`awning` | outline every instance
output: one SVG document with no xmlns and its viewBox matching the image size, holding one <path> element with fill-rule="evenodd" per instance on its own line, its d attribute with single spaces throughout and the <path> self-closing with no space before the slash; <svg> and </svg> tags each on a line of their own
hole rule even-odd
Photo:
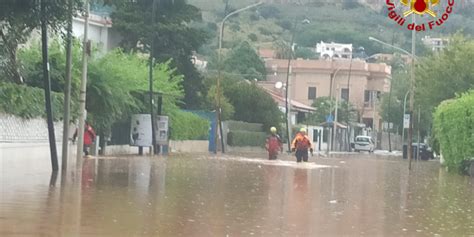
<svg viewBox="0 0 474 237">
<path fill-rule="evenodd" d="M 301 102 L 294 100 L 290 100 L 292 110 L 300 112 L 304 112 L 307 113 L 316 111 L 316 109 Z M 262 88 L 269 94 L 272 96 L 273 100 L 277 102 L 279 105 L 280 106 L 284 107 L 286 103 L 286 99 L 280 95 L 266 88 L 262 87 L 260 88 Z"/>
</svg>

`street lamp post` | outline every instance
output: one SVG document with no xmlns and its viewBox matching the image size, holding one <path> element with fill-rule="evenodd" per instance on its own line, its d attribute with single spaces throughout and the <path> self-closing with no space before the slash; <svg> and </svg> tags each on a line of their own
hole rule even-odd
<svg viewBox="0 0 474 237">
<path fill-rule="evenodd" d="M 291 37 L 290 48 L 290 54 L 288 58 L 287 68 L 286 85 L 287 85 L 285 93 L 285 112 L 286 122 L 287 138 L 287 142 L 288 152 L 291 152 L 291 106 L 289 93 L 290 89 L 290 82 L 291 66 L 291 62 L 293 55 L 293 46 L 297 29 L 298 24 L 298 20 L 296 17 L 294 24 L 292 33 Z M 307 24 L 311 22 L 307 19 L 303 19 L 302 23 Z"/>
<path fill-rule="evenodd" d="M 224 26 L 225 22 L 228 18 L 241 12 L 258 6 L 264 3 L 262 1 L 257 3 L 253 4 L 237 10 L 230 13 L 224 17 L 220 24 L 220 29 L 218 45 L 218 76 L 216 86 L 216 123 L 215 149 L 215 153 L 217 153 L 217 147 L 218 141 L 217 134 L 221 134 L 221 142 L 222 152 L 225 153 L 224 149 L 225 145 L 223 139 L 223 133 L 221 123 L 221 106 L 220 101 L 221 103 L 220 96 L 220 82 L 222 74 L 222 61 L 221 63 L 222 55 L 222 46 Z M 217 127 L 220 131 L 218 133 Z"/>
<path fill-rule="evenodd" d="M 382 41 L 373 37 L 369 37 L 369 40 L 375 41 L 382 44 L 387 46 L 398 50 L 410 56 L 411 57 L 411 61 L 410 84 L 410 106 L 409 108 L 410 120 L 408 132 L 408 152 L 409 166 L 409 170 L 411 170 L 411 165 L 413 156 L 412 151 L 412 146 L 411 146 L 413 138 L 413 120 L 412 118 L 414 105 L 414 101 L 415 71 L 415 57 L 416 59 L 415 52 L 415 32 L 413 29 L 412 34 L 412 51 L 411 53 L 401 48 L 392 45 Z M 412 22 L 415 23 L 416 22 L 415 18 L 415 14 L 413 14 L 412 18 Z"/>
<path fill-rule="evenodd" d="M 333 123 L 333 129 L 331 133 L 331 138 L 327 140 L 331 141 L 330 142 L 330 146 L 329 143 L 328 142 L 327 150 L 327 154 L 329 154 L 329 147 L 331 147 L 331 150 L 333 150 L 334 145 L 333 145 L 335 138 L 334 140 L 335 135 L 335 131 L 337 127 L 336 122 L 337 124 L 337 115 L 335 111 L 335 117 Z M 333 98 L 332 93 L 334 88 L 333 86 L 335 83 L 335 79 L 337 74 L 340 70 L 342 67 L 342 65 L 338 67 L 332 75 L 331 77 L 330 88 L 330 94 L 329 96 L 332 101 Z M 330 113 L 332 113 L 333 105 L 333 103 L 331 103 L 330 106 Z M 336 101 L 336 112 L 338 106 L 337 103 L 338 103 L 337 98 L 334 98 Z"/>
<path fill-rule="evenodd" d="M 80 91 L 79 104 L 79 121 L 77 141 L 77 155 L 76 159 L 78 163 L 82 160 L 83 152 L 83 148 L 84 144 L 83 143 L 84 131 L 86 115 L 86 99 L 87 79 L 88 62 L 87 64 L 89 54 L 90 46 L 88 39 L 89 16 L 90 10 L 90 1 L 86 0 L 85 5 L 85 13 L 83 45 L 82 64 L 82 75 Z"/>
</svg>

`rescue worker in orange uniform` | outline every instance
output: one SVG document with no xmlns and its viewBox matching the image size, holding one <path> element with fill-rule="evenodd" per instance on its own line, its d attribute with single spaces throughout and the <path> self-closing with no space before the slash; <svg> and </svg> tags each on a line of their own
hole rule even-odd
<svg viewBox="0 0 474 237">
<path fill-rule="evenodd" d="M 302 162 L 300 161 L 308 162 L 308 149 L 312 154 L 313 150 L 311 141 L 307 135 L 306 134 L 306 130 L 305 128 L 301 128 L 299 132 L 296 135 L 291 145 L 292 152 L 296 152 L 296 156 L 297 162 Z"/>
</svg>

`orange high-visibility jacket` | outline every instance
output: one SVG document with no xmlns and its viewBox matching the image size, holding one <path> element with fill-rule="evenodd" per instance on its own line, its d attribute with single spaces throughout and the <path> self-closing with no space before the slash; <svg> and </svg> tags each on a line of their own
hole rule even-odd
<svg viewBox="0 0 474 237">
<path fill-rule="evenodd" d="M 312 148 L 312 146 L 311 141 L 307 135 L 303 135 L 302 133 L 297 133 L 296 136 L 292 142 L 291 147 L 299 150 L 300 149 L 307 149 Z"/>
</svg>

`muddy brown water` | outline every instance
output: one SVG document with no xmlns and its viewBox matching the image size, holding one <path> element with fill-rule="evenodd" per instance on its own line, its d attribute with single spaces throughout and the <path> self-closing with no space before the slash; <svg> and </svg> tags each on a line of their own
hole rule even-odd
<svg viewBox="0 0 474 237">
<path fill-rule="evenodd" d="M 49 161 L 40 161 L 31 157 L 13 160 L 3 157 L 1 163 L 0 236 L 470 236 L 474 236 L 474 182 L 472 178 L 448 173 L 435 161 L 415 162 L 413 170 L 409 173 L 407 162 L 398 157 L 383 157 L 372 155 L 358 155 L 328 158 L 312 157 L 309 164 L 296 164 L 290 156 L 278 161 L 266 161 L 263 154 L 243 156 L 176 155 L 168 157 L 132 157 L 88 159 L 77 169 L 72 166 L 64 175 L 51 175 Z"/>
</svg>

